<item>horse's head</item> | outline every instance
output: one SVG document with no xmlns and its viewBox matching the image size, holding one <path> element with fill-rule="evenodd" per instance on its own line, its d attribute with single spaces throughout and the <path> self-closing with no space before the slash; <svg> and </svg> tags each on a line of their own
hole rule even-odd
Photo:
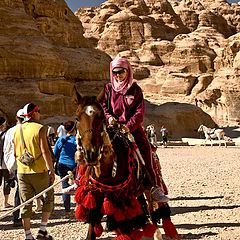
<svg viewBox="0 0 240 240">
<path fill-rule="evenodd" d="M 203 125 L 200 125 L 197 131 L 199 132 L 203 132 Z"/>
<path fill-rule="evenodd" d="M 89 97 L 87 96 L 83 97 L 75 90 L 75 101 L 78 105 L 76 112 L 77 130 L 77 148 L 76 161 L 82 160 L 86 164 L 90 166 L 94 166 L 98 164 L 99 159 L 99 155 L 103 144 L 102 132 L 104 131 L 104 112 L 100 103 L 98 102 L 97 97 Z"/>
</svg>

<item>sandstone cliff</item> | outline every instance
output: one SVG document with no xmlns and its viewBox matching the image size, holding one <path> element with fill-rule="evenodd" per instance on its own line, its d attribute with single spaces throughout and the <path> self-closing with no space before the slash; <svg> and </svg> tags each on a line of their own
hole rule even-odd
<svg viewBox="0 0 240 240">
<path fill-rule="evenodd" d="M 83 23 L 84 35 L 97 48 L 103 50 L 113 57 L 117 55 L 129 57 L 134 67 L 134 75 L 143 89 L 148 100 L 155 103 L 178 102 L 193 104 L 210 114 L 217 123 L 221 125 L 240 123 L 240 95 L 239 91 L 240 85 L 240 64 L 239 60 L 240 52 L 240 5 L 228 3 L 224 0 L 199 1 L 185 0 L 180 1 L 170 0 L 155 1 L 151 0 L 108 0 L 97 8 L 82 8 L 75 13 Z"/>
<path fill-rule="evenodd" d="M 10 122 L 14 122 L 14 117 L 17 110 L 25 104 L 32 101 L 40 104 L 44 118 L 51 122 L 51 117 L 55 118 L 55 122 L 64 115 L 68 117 L 73 115 L 76 106 L 72 106 L 70 95 L 73 84 L 77 82 L 99 81 L 108 79 L 108 69 L 110 60 L 109 56 L 101 51 L 89 47 L 88 41 L 83 36 L 83 30 L 82 25 L 78 18 L 74 15 L 63 0 L 2 0 L 0 3 L 0 14 L 1 18 L 0 33 L 0 106 L 0 111 L 7 117 Z M 96 82 L 92 88 L 93 92 L 98 92 L 101 87 Z"/>
</svg>

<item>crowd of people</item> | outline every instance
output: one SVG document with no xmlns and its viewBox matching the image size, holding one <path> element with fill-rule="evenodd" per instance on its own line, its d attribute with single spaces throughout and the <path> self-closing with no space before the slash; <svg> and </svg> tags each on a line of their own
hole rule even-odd
<svg viewBox="0 0 240 240">
<path fill-rule="evenodd" d="M 76 127 L 74 121 L 62 122 L 56 131 L 51 125 L 45 126 L 40 122 L 40 107 L 33 103 L 29 103 L 16 112 L 16 125 L 9 129 L 5 117 L 0 117 L 0 158 L 1 162 L 0 171 L 0 185 L 3 178 L 3 187 L 4 199 L 3 208 L 8 208 L 13 207 L 9 202 L 9 197 L 11 186 L 11 182 L 16 182 L 16 190 L 14 200 L 14 207 L 24 203 L 53 184 L 55 180 L 55 173 L 61 178 L 65 178 L 69 171 L 74 171 L 76 167 L 74 156 L 77 148 L 76 139 Z M 117 123 L 122 123 L 122 131 L 132 134 L 144 160 L 146 168 L 151 178 L 149 180 L 153 200 L 159 202 L 166 202 L 169 200 L 158 185 L 159 181 L 155 171 L 155 167 L 152 155 L 152 149 L 150 143 L 142 125 L 144 117 L 144 99 L 142 90 L 137 83 L 133 81 L 133 72 L 130 63 L 124 58 L 115 58 L 110 65 L 110 83 L 105 85 L 105 96 L 102 104 L 105 114 L 107 125 L 113 125 Z M 52 189 L 38 199 L 37 204 L 37 209 L 41 208 L 42 213 L 42 217 L 38 233 L 36 239 L 54 239 L 46 230 L 47 223 L 54 206 L 54 193 Z M 13 213 L 13 222 L 14 226 L 23 225 L 26 240 L 34 239 L 31 230 L 32 202 L 24 205 L 20 210 Z M 64 209 L 68 217 L 72 217 L 71 200 L 71 196 L 63 191 L 62 197 Z M 167 141 L 167 129 L 162 128 L 161 132 L 165 142 Z M 62 188 L 66 190 L 69 186 L 67 179 L 62 182 Z M 53 157 L 56 162 L 56 167 L 54 167 Z"/>
</svg>

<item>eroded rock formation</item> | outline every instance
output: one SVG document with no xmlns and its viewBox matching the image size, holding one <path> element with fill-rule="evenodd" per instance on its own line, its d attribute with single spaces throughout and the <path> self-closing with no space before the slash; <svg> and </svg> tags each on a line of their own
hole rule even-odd
<svg viewBox="0 0 240 240">
<path fill-rule="evenodd" d="M 172 0 L 163 0 L 159 1 L 149 0 L 108 0 L 97 8 L 82 8 L 75 13 L 82 22 L 86 38 L 92 39 L 92 44 L 99 49 L 103 50 L 113 57 L 117 55 L 128 57 L 134 66 L 135 76 L 142 87 L 148 100 L 152 102 L 164 103 L 175 101 L 194 104 L 211 115 L 218 124 L 223 125 L 240 123 L 239 103 L 240 95 L 239 91 L 240 87 L 240 37 L 239 33 L 240 27 L 240 4 L 230 4 L 224 0 L 184 0 L 180 1 Z"/>
<path fill-rule="evenodd" d="M 68 96 L 71 91 L 73 83 L 84 81 L 102 81 L 108 79 L 108 69 L 110 60 L 109 56 L 101 51 L 89 47 L 88 41 L 83 36 L 83 30 L 82 25 L 78 18 L 74 15 L 63 0 L 54 1 L 50 0 L 2 0 L 0 3 L 0 14 L 1 18 L 0 35 L 0 104 L 0 111 L 12 122 L 14 122 L 14 117 L 17 110 L 28 102 L 33 101 L 39 104 L 43 110 L 43 117 L 52 121 L 51 117 L 56 117 L 66 115 L 66 117 L 72 116 L 75 108 L 71 106 L 71 98 Z M 97 85 L 92 90 L 96 92 Z"/>
</svg>

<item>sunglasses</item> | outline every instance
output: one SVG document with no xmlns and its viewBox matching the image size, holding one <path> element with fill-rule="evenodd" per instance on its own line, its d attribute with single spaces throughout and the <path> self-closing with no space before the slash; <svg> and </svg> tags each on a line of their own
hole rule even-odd
<svg viewBox="0 0 240 240">
<path fill-rule="evenodd" d="M 124 69 L 122 69 L 117 71 L 113 70 L 112 73 L 114 75 L 119 75 L 124 73 L 127 71 Z"/>
</svg>

